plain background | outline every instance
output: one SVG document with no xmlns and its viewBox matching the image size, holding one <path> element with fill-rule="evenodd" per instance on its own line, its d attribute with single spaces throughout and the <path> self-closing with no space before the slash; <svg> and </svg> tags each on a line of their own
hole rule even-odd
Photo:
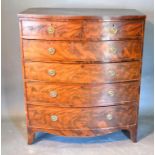
<svg viewBox="0 0 155 155">
<path fill-rule="evenodd" d="M 93 0 L 24 0 L 2 0 L 2 118 L 17 117 L 25 117 L 24 109 L 23 88 L 22 76 L 20 55 L 19 38 L 19 31 L 17 14 L 22 11 L 28 8 L 35 7 L 40 7 L 63 8 L 113 8 L 136 9 L 143 13 L 147 15 L 146 25 L 145 30 L 145 40 L 144 45 L 142 79 L 140 110 L 140 115 L 153 115 L 153 72 L 153 33 L 154 29 L 153 28 L 153 0 Z"/>
</svg>

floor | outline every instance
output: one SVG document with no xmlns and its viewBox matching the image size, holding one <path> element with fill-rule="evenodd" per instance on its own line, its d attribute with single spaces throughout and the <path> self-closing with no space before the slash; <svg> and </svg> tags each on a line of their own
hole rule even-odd
<svg viewBox="0 0 155 155">
<path fill-rule="evenodd" d="M 139 124 L 138 139 L 138 143 L 132 143 L 121 131 L 113 133 L 108 135 L 91 138 L 68 138 L 51 135 L 44 133 L 38 133 L 36 137 L 36 142 L 32 145 L 27 145 L 26 140 L 27 142 L 26 135 L 26 129 L 25 122 L 23 118 L 17 119 L 14 118 L 10 119 L 2 119 L 2 155 L 18 155 L 16 154 L 23 155 L 153 155 L 154 150 L 153 149 L 154 138 L 153 133 L 153 117 L 144 116 L 140 117 Z"/>
</svg>

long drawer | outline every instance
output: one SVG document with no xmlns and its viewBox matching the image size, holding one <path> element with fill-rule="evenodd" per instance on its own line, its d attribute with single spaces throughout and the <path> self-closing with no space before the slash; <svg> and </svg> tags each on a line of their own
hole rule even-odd
<svg viewBox="0 0 155 155">
<path fill-rule="evenodd" d="M 140 83 L 138 82 L 127 82 L 123 83 L 107 84 L 99 84 L 95 85 L 81 84 L 51 84 L 44 82 L 27 82 L 26 85 L 27 102 L 31 103 L 30 104 L 47 106 L 66 107 L 84 107 L 101 106 L 105 106 L 123 104 L 133 101 L 138 101 L 139 97 L 139 89 Z"/>
<path fill-rule="evenodd" d="M 120 82 L 125 81 L 138 80 L 140 79 L 141 69 L 141 63 L 138 61 L 134 61 L 132 62 L 115 63 L 95 64 L 69 64 L 51 63 L 31 62 L 26 62 L 25 65 L 25 78 L 31 80 L 36 80 L 54 82 L 78 83 L 101 83 Z"/>
<path fill-rule="evenodd" d="M 124 105 L 104 107 L 82 108 L 62 108 L 54 107 L 56 108 L 50 107 L 36 106 L 32 105 L 28 105 L 28 109 L 29 125 L 31 127 L 39 128 L 54 129 L 62 129 L 60 130 L 67 129 L 82 129 L 80 130 L 87 129 L 92 129 L 116 127 L 128 125 L 132 125 L 136 123 L 137 111 L 137 106 L 135 105 L 129 104 L 131 105 Z"/>
<path fill-rule="evenodd" d="M 143 37 L 143 21 L 137 21 L 133 20 L 129 21 L 124 21 L 118 22 L 114 21 L 110 22 L 106 21 L 84 21 L 78 20 L 72 21 L 74 20 L 62 21 L 45 21 L 39 20 L 41 21 L 22 21 L 22 34 L 23 38 L 36 39 L 58 40 L 109 40 L 130 39 L 138 39 Z"/>
<path fill-rule="evenodd" d="M 142 44 L 141 40 L 136 40 L 116 41 L 105 41 L 99 42 L 81 41 L 55 41 L 35 40 L 23 40 L 23 44 L 24 58 L 25 60 L 49 62 L 52 61 L 96 61 L 111 62 L 122 61 L 137 60 L 141 59 L 142 53 Z"/>
</svg>

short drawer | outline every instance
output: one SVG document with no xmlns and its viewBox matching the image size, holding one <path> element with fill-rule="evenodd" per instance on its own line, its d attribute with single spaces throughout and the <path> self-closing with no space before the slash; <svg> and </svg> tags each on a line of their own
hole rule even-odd
<svg viewBox="0 0 155 155">
<path fill-rule="evenodd" d="M 127 82 L 123 83 L 107 84 L 99 84 L 95 85 L 81 84 L 51 84 L 43 82 L 27 82 L 26 85 L 26 92 L 27 100 L 30 104 L 39 105 L 49 106 L 66 107 L 84 107 L 101 106 L 116 105 L 121 104 L 125 104 L 132 101 L 138 101 L 139 97 L 139 89 L 140 83 L 138 82 Z"/>
<path fill-rule="evenodd" d="M 70 108 L 46 107 L 40 106 L 28 105 L 29 126 L 38 128 L 53 129 L 61 129 L 59 130 L 68 129 L 93 129 L 114 127 L 118 127 L 128 125 L 132 125 L 136 123 L 137 111 L 137 107 L 138 106 L 130 104 L 132 105 L 124 105 L 104 107 L 83 108 Z"/>
<path fill-rule="evenodd" d="M 142 44 L 141 40 L 137 40 L 117 41 L 104 41 L 100 42 L 80 41 L 53 41 L 33 40 L 23 40 L 23 44 L 24 58 L 26 60 L 50 62 L 51 61 L 93 61 L 114 62 L 121 61 L 136 60 L 141 59 L 142 53 Z"/>
<path fill-rule="evenodd" d="M 60 22 L 52 21 L 54 22 L 44 21 L 22 21 L 22 34 L 24 38 L 37 39 L 41 39 L 58 40 L 80 40 L 81 36 L 81 33 L 82 25 L 80 21 L 74 21 Z"/>
<path fill-rule="evenodd" d="M 35 80 L 52 82 L 56 82 L 77 83 L 101 83 L 118 82 L 125 81 L 138 80 L 140 79 L 141 67 L 141 62 L 137 61 L 133 61 L 135 62 L 112 63 L 98 64 L 67 64 L 51 63 L 31 62 L 26 62 L 25 65 L 25 78 L 31 80 Z"/>
<path fill-rule="evenodd" d="M 128 21 L 110 22 L 103 22 L 91 21 L 87 21 L 86 23 L 85 21 L 84 32 L 84 38 L 87 40 L 112 40 L 127 39 L 140 38 L 142 37 L 144 32 L 143 31 L 143 21 Z"/>
</svg>

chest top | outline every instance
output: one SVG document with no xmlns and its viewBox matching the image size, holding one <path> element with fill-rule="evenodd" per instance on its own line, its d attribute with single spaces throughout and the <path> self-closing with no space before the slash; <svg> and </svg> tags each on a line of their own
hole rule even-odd
<svg viewBox="0 0 155 155">
<path fill-rule="evenodd" d="M 61 19 L 91 19 L 110 20 L 121 20 L 140 19 L 144 19 L 145 17 L 145 15 L 141 13 L 136 10 L 132 9 L 102 9 L 76 8 L 70 8 L 72 9 L 64 8 L 63 9 L 57 8 L 30 8 L 18 14 L 18 17 L 27 18 L 27 17 L 34 18 L 42 18 Z"/>
</svg>

